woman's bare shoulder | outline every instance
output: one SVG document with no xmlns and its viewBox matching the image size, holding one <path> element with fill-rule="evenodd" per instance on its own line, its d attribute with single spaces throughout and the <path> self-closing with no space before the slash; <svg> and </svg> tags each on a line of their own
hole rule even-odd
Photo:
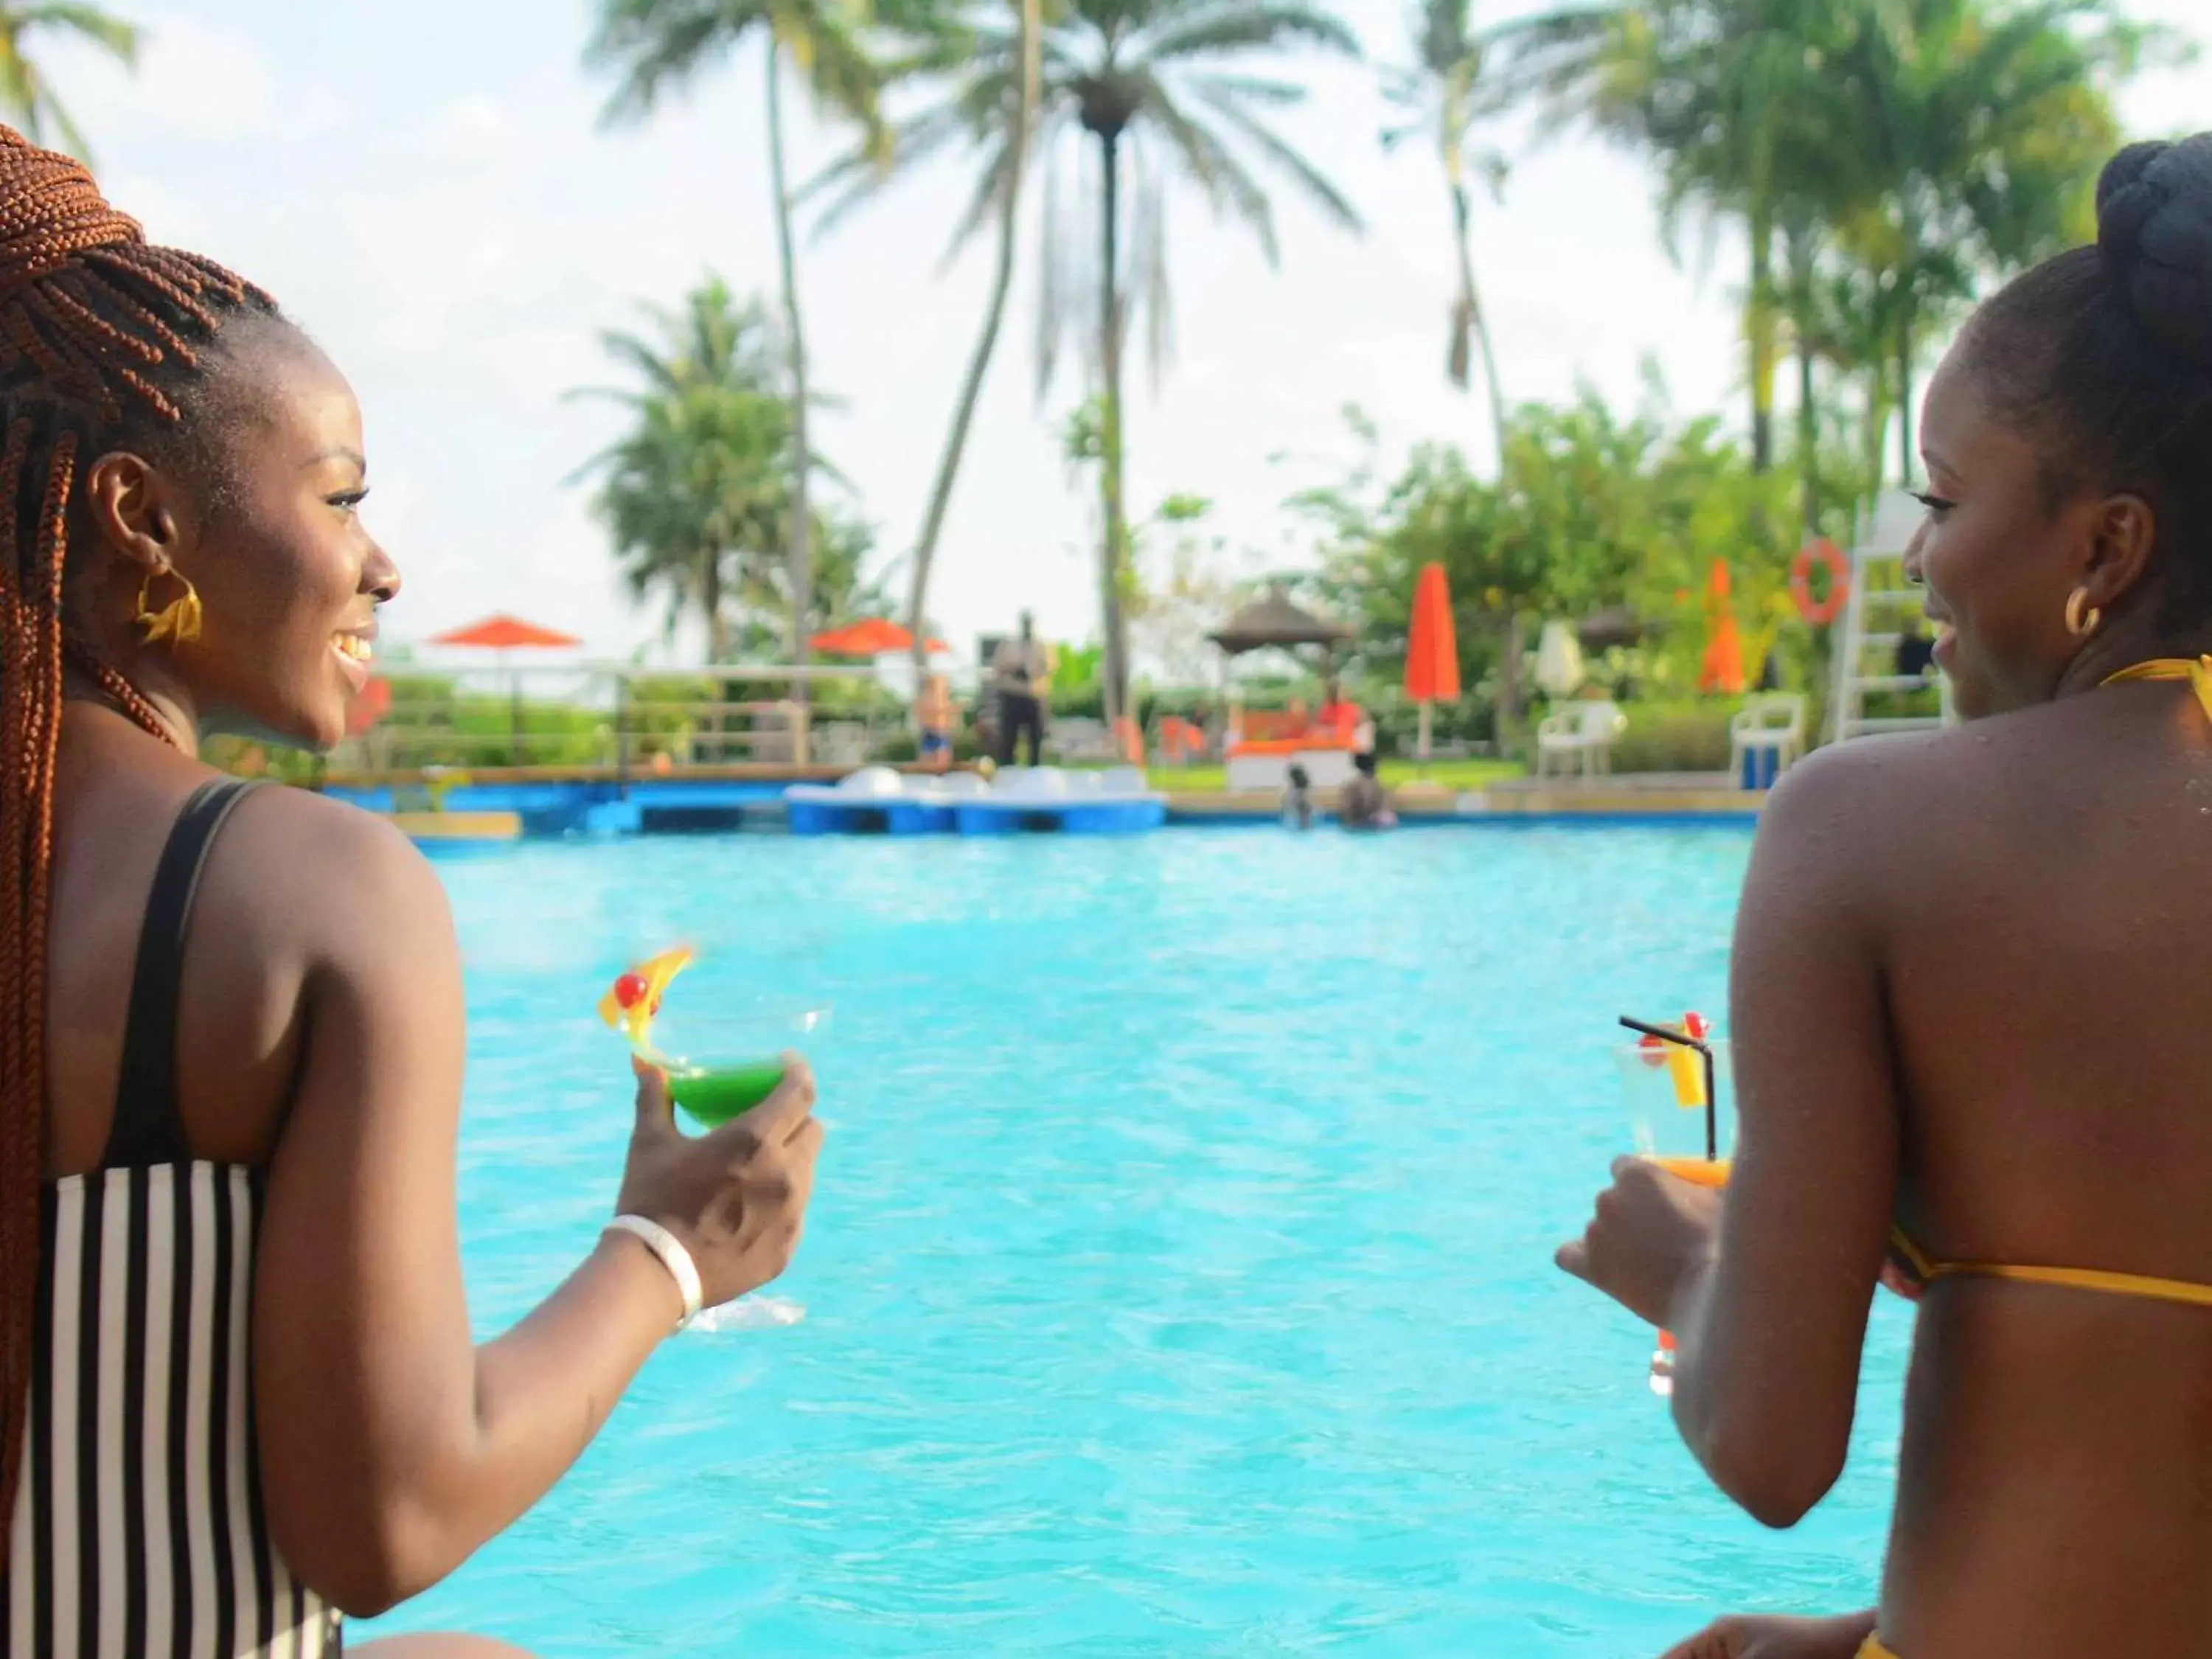
<svg viewBox="0 0 2212 1659">
<path fill-rule="evenodd" d="M 307 790 L 264 787 L 240 805 L 228 832 L 220 871 L 228 897 L 257 913 L 257 932 L 280 935 L 311 961 L 349 954 L 355 945 L 374 939 L 413 938 L 421 945 L 451 939 L 452 925 L 442 884 L 428 860 L 397 826 L 383 817 Z"/>
</svg>

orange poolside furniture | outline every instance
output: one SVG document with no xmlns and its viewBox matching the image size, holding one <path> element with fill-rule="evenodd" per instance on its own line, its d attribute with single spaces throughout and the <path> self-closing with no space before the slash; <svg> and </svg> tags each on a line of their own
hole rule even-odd
<svg viewBox="0 0 2212 1659">
<path fill-rule="evenodd" d="M 1333 788 L 1350 781 L 1354 773 L 1355 735 L 1352 731 L 1318 730 L 1303 712 L 1255 711 L 1243 714 L 1239 723 L 1242 735 L 1226 751 L 1228 787 L 1233 791 L 1281 790 L 1287 783 L 1291 764 L 1303 766 L 1313 787 Z"/>
</svg>

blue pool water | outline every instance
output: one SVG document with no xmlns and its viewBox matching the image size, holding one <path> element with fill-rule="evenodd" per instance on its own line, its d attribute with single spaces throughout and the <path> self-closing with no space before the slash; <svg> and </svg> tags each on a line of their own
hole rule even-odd
<svg viewBox="0 0 2212 1659">
<path fill-rule="evenodd" d="M 1855 1456 L 1839 1490 L 1794 1534 L 1767 1534 L 1706 1487 L 1645 1385 L 1649 1332 L 1549 1266 L 1626 1136 L 1608 1045 L 1615 1014 L 1723 1007 L 1729 928 L 1749 836 L 1738 830 L 1477 828 L 1361 839 L 1240 830 L 1176 832 L 1127 842 L 803 842 L 770 836 L 532 847 L 444 864 L 468 963 L 473 1054 L 460 1157 L 469 1289 L 486 1334 L 522 1313 L 591 1243 L 612 1195 L 629 1111 L 625 1066 L 589 1006 L 628 958 L 682 938 L 708 953 L 680 993 L 827 996 L 838 1012 L 815 1053 L 830 1134 L 804 1254 L 775 1292 L 805 1307 L 795 1327 L 685 1335 L 663 1350 L 580 1466 L 531 1516 L 440 1589 L 377 1629 L 471 1628 L 556 1655 L 1346 1654 L 1634 1659 L 1729 1607 L 1840 1610 L 1870 1598 L 1891 1485 L 1905 1316 L 1878 1311 Z"/>
</svg>

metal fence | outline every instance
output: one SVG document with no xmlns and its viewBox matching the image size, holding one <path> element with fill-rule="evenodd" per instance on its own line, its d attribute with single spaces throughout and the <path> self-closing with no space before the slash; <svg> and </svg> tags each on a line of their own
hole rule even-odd
<svg viewBox="0 0 2212 1659">
<path fill-rule="evenodd" d="M 862 764 L 905 725 L 902 703 L 879 686 L 869 667 L 735 664 L 684 669 L 588 663 L 451 668 L 401 663 L 385 671 L 356 707 L 356 731 L 328 760 L 332 773 L 404 774 L 445 769 L 641 773 L 760 767 L 802 768 Z"/>
</svg>

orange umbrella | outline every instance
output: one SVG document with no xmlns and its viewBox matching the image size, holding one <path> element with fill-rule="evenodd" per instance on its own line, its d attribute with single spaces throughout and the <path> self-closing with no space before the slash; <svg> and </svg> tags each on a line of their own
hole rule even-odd
<svg viewBox="0 0 2212 1659">
<path fill-rule="evenodd" d="M 436 646 L 485 648 L 503 651 L 514 648 L 572 648 L 584 643 L 580 638 L 524 620 L 507 613 L 499 613 L 466 626 L 434 636 L 429 642 Z"/>
<path fill-rule="evenodd" d="M 845 656 L 881 656 L 908 651 L 912 648 L 913 638 L 910 629 L 887 619 L 868 619 L 812 636 L 811 648 L 826 654 Z M 926 648 L 932 653 L 947 653 L 951 648 L 939 640 L 929 639 Z"/>
<path fill-rule="evenodd" d="M 577 637 L 501 612 L 431 638 L 430 643 L 437 646 L 495 650 L 503 665 L 509 651 L 517 648 L 563 649 L 579 647 L 584 642 Z M 519 675 L 510 684 L 510 738 L 518 760 L 520 757 L 521 696 Z"/>
<path fill-rule="evenodd" d="M 1730 590 L 1729 574 L 1723 562 L 1715 560 L 1708 582 L 1708 607 L 1713 617 L 1698 681 L 1699 691 L 1731 696 L 1741 695 L 1747 685 L 1741 640 L 1737 621 L 1728 604 Z"/>
<path fill-rule="evenodd" d="M 1407 696 L 1418 703 L 1419 710 L 1418 755 L 1424 762 L 1430 757 L 1431 737 L 1431 705 L 1437 701 L 1458 701 L 1461 690 L 1455 632 L 1444 569 L 1439 562 L 1425 564 L 1418 580 L 1410 625 L 1404 685 Z"/>
</svg>

